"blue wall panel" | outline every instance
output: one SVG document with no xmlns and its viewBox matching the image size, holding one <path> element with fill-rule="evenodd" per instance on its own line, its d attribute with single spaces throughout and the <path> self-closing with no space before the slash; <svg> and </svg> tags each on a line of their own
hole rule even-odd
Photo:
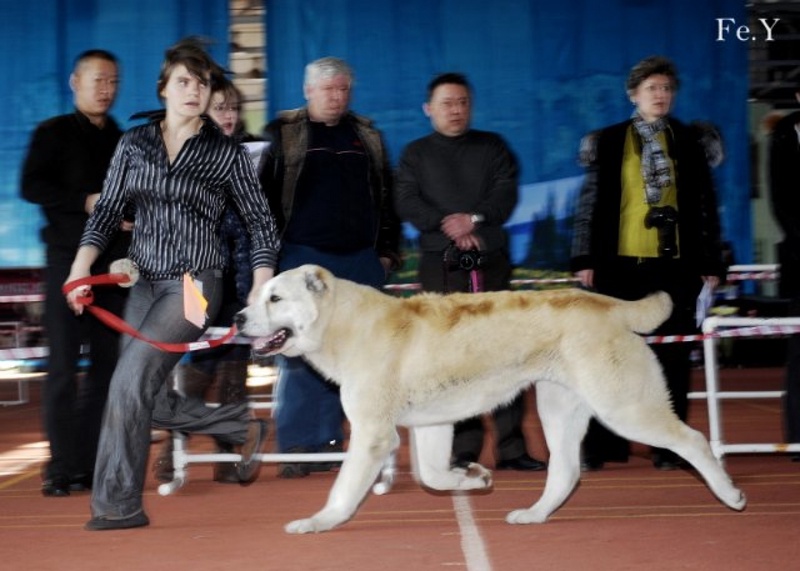
<svg viewBox="0 0 800 571">
<path fill-rule="evenodd" d="M 385 134 L 394 161 L 405 144 L 431 129 L 421 110 L 426 83 L 436 72 L 459 71 L 467 73 L 475 87 L 474 127 L 501 132 L 520 157 L 522 168 L 522 202 L 511 225 L 527 225 L 554 205 L 565 217 L 583 172 L 575 161 L 579 140 L 586 132 L 627 118 L 632 111 L 623 84 L 631 66 L 647 55 L 662 54 L 676 61 L 683 84 L 673 113 L 685 121 L 710 120 L 720 127 L 727 144 L 728 160 L 716 173 L 721 199 L 725 238 L 733 242 L 738 261 L 745 262 L 751 258 L 750 188 L 747 119 L 747 45 L 737 41 L 716 42 L 716 18 L 727 17 L 746 23 L 745 4 L 739 0 L 675 0 L 668 2 L 653 0 L 566 0 L 556 1 L 502 0 L 407 0 L 397 3 L 380 3 L 363 0 L 267 1 L 270 116 L 278 110 L 303 105 L 301 86 L 305 63 L 328 54 L 346 58 L 358 75 L 352 108 L 375 119 Z M 517 263 L 525 258 L 527 243 L 519 243 L 514 254 Z M 514 227 L 515 234 L 524 235 L 527 230 Z"/>
<path fill-rule="evenodd" d="M 19 199 L 19 172 L 30 135 L 37 123 L 53 115 L 70 112 L 73 108 L 68 79 L 75 56 L 87 49 L 99 47 L 113 51 L 121 60 L 122 81 L 119 96 L 112 113 L 124 128 L 132 125 L 127 119 L 133 112 L 159 107 L 155 87 L 164 50 L 180 38 L 190 35 L 204 36 L 215 42 L 210 50 L 218 61 L 227 62 L 229 21 L 227 0 L 206 0 L 165 2 L 161 0 L 41 0 L 22 2 L 2 1 L 2 19 L 0 23 L 0 76 L 5 78 L 7 87 L 0 94 L 0 106 L 5 110 L 5 118 L 0 125 L 0 267 L 37 267 L 43 265 L 43 252 L 39 238 L 41 220 L 38 207 Z"/>
<path fill-rule="evenodd" d="M 474 126 L 503 133 L 520 158 L 522 166 L 522 202 L 513 220 L 515 235 L 526 236 L 523 227 L 552 207 L 564 216 L 583 173 L 575 160 L 579 138 L 586 132 L 627 117 L 632 110 L 622 87 L 629 68 L 641 58 L 658 52 L 677 62 L 683 83 L 674 114 L 683 120 L 706 119 L 720 125 L 728 147 L 728 160 L 717 172 L 726 238 L 733 241 L 738 261 L 747 262 L 751 257 L 750 187 L 747 121 L 747 45 L 737 41 L 716 42 L 716 18 L 729 17 L 745 23 L 745 4 L 739 0 L 676 0 L 540 1 L 518 0 L 406 0 L 402 2 L 375 2 L 371 0 L 267 0 L 267 36 L 269 71 L 269 113 L 302 105 L 303 65 L 319 56 L 334 55 L 346 58 L 357 72 L 354 109 L 374 118 L 385 133 L 393 161 L 407 142 L 428 132 L 430 125 L 421 110 L 426 83 L 437 72 L 455 70 L 467 73 L 475 86 Z M 31 3 L 2 0 L 3 18 L 0 24 L 0 68 L 8 86 L 0 95 L 6 119 L 0 124 L 0 267 L 38 266 L 42 264 L 38 209 L 18 199 L 19 168 L 30 132 L 41 119 L 71 110 L 72 97 L 66 80 L 75 54 L 89 47 L 104 47 L 117 53 L 122 60 L 123 82 L 114 114 L 126 127 L 130 113 L 158 106 L 154 88 L 164 48 L 187 34 L 204 35 L 217 42 L 211 50 L 219 61 L 227 61 L 228 11 L 227 0 L 40 0 Z M 514 255 L 517 262 L 524 256 L 524 238 Z"/>
</svg>

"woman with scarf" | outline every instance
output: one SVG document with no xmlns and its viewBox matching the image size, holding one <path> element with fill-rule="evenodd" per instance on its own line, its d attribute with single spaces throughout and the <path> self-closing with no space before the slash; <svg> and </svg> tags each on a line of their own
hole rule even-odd
<svg viewBox="0 0 800 571">
<path fill-rule="evenodd" d="M 583 286 L 620 299 L 635 300 L 659 289 L 671 294 L 674 306 L 671 316 L 655 333 L 660 334 L 690 334 L 696 332 L 696 301 L 704 283 L 716 288 L 724 272 L 717 202 L 708 160 L 697 129 L 679 121 L 669 115 L 679 83 L 675 65 L 663 56 L 647 57 L 633 67 L 626 82 L 627 94 L 635 109 L 630 119 L 589 134 L 582 144 L 581 155 L 587 170 L 575 217 L 571 268 Z M 671 393 L 676 414 L 683 420 L 687 418 L 691 343 L 669 343 L 652 346 L 662 366 Z M 593 420 L 583 443 L 583 470 L 598 470 L 608 461 L 627 462 L 630 444 Z M 664 470 L 675 469 L 680 460 L 667 450 L 653 449 L 652 459 L 655 467 Z"/>
</svg>

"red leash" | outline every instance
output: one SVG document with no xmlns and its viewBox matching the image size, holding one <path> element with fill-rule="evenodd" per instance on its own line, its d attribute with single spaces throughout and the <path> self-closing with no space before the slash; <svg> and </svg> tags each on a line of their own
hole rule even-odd
<svg viewBox="0 0 800 571">
<path fill-rule="evenodd" d="M 236 326 L 231 326 L 227 332 L 220 338 L 188 343 L 169 343 L 156 341 L 148 338 L 119 317 L 108 310 L 92 305 L 94 298 L 93 292 L 89 289 L 86 293 L 76 297 L 76 302 L 82 305 L 100 321 L 115 330 L 129 335 L 167 352 L 178 353 L 213 348 L 224 344 L 234 337 L 236 333 Z M 66 283 L 61 289 L 65 295 L 80 287 L 90 285 L 106 285 L 115 284 L 126 288 L 133 280 L 128 273 L 110 273 L 86 277 Z"/>
</svg>

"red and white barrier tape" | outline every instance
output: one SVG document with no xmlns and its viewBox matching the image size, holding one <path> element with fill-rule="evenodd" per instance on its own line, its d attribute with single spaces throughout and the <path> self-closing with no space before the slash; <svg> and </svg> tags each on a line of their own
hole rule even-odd
<svg viewBox="0 0 800 571">
<path fill-rule="evenodd" d="M 800 333 L 800 326 L 782 325 L 760 325 L 758 326 L 742 327 L 719 330 L 707 334 L 675 335 L 647 336 L 645 339 L 648 343 L 653 344 L 685 342 L 702 341 L 708 338 L 751 337 L 787 335 Z"/>
<path fill-rule="evenodd" d="M 44 294 L 18 294 L 14 295 L 6 295 L 0 296 L 0 303 L 10 304 L 13 303 L 29 303 L 40 302 L 44 301 Z"/>
<path fill-rule="evenodd" d="M 706 334 L 679 335 L 647 336 L 643 339 L 649 344 L 658 344 L 702 341 L 709 338 L 752 337 L 758 337 L 788 335 L 800 333 L 800 326 L 780 325 L 758 325 L 760 326 L 742 327 L 720 330 Z M 195 343 L 183 344 L 184 348 L 181 352 L 205 349 L 217 346 L 221 344 L 249 344 L 249 340 L 234 334 L 227 338 L 232 329 L 214 327 L 208 329 L 204 335 Z M 31 347 L 29 348 L 20 348 L 0 349 L 0 361 L 7 360 L 25 360 L 43 358 L 48 355 L 48 347 Z M 215 337 L 222 334 L 224 337 Z M 221 339 L 226 339 L 221 343 Z"/>
<path fill-rule="evenodd" d="M 197 342 L 176 344 L 164 343 L 146 339 L 115 315 L 102 309 L 91 305 L 92 295 L 79 298 L 96 317 L 109 325 L 165 350 L 173 352 L 182 352 L 206 349 L 227 343 L 248 344 L 249 340 L 236 335 L 235 327 L 227 328 L 209 328 Z M 758 325 L 713 331 L 715 332 L 706 334 L 649 336 L 645 337 L 646 342 L 653 344 L 701 341 L 710 337 L 744 337 L 788 335 L 800 332 L 800 326 L 776 325 Z M 115 273 L 87 278 L 65 285 L 64 289 L 65 293 L 83 285 L 126 284 L 131 279 L 127 274 Z M 0 360 L 21 360 L 41 358 L 48 356 L 48 349 L 44 347 L 0 349 Z M 774 270 L 765 271 L 745 270 L 729 273 L 727 277 L 728 281 L 775 279 L 780 273 Z M 555 278 L 551 279 L 523 279 L 510 281 L 513 286 L 528 285 L 563 284 L 576 282 L 576 278 Z M 43 294 L 0 295 L 0 303 L 26 303 L 43 301 Z M 406 291 L 422 289 L 419 283 L 387 284 L 384 288 L 389 291 Z"/>
</svg>

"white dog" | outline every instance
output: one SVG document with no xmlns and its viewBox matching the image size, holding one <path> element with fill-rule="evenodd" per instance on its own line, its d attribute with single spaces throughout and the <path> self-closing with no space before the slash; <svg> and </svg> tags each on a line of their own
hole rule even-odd
<svg viewBox="0 0 800 571">
<path fill-rule="evenodd" d="M 308 265 L 282 273 L 265 284 L 257 302 L 237 314 L 236 323 L 241 334 L 252 337 L 256 353 L 303 356 L 326 377 L 341 387 L 341 401 L 352 428 L 347 454 L 324 508 L 309 518 L 290 522 L 285 528 L 288 533 L 324 532 L 345 522 L 354 515 L 387 458 L 400 445 L 396 426 L 411 427 L 415 476 L 424 486 L 439 490 L 483 489 L 491 486 L 491 473 L 475 462 L 466 469 L 451 468 L 452 422 L 484 413 L 511 401 L 521 391 L 536 382 L 538 412 L 550 454 L 549 469 L 542 497 L 531 507 L 510 512 L 505 520 L 510 523 L 543 523 L 568 497 L 580 479 L 580 444 L 592 415 L 625 438 L 677 452 L 698 470 L 714 493 L 728 507 L 741 511 L 747 502 L 712 453 L 703 435 L 680 421 L 674 413 L 659 364 L 641 335 L 656 328 L 671 312 L 670 296 L 661 292 L 632 303 L 575 289 L 440 295 L 430 293 L 402 299 L 338 278 L 319 266 Z"/>
</svg>

